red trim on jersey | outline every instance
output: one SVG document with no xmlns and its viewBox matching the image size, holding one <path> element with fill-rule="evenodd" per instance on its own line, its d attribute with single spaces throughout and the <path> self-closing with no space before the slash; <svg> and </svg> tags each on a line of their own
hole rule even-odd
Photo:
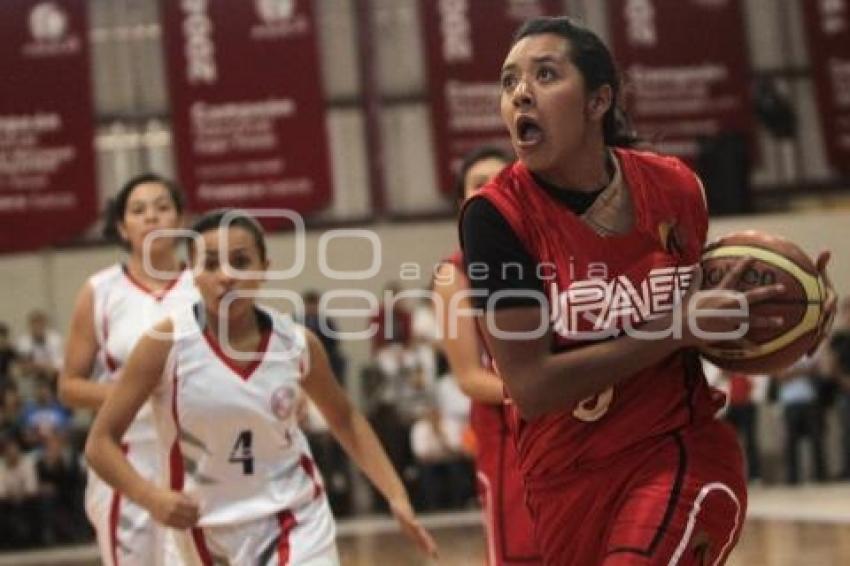
<svg viewBox="0 0 850 566">
<path fill-rule="evenodd" d="M 200 559 L 204 566 L 213 566 L 213 561 L 205 540 L 205 538 L 201 528 L 196 527 L 191 529 L 191 535 Z"/>
<path fill-rule="evenodd" d="M 287 566 L 289 563 L 291 548 L 291 544 L 290 537 L 291 533 L 297 524 L 293 513 L 287 509 L 277 514 L 280 527 L 280 535 L 278 545 L 279 566 Z"/>
<path fill-rule="evenodd" d="M 118 532 L 117 532 L 120 514 L 121 496 L 120 492 L 113 489 L 112 501 L 110 507 L 108 527 L 109 531 L 108 534 L 110 550 L 113 566 L 119 566 L 117 554 L 118 542 Z M 129 445 L 121 443 L 121 448 L 122 451 L 125 456 L 129 453 Z"/>
<path fill-rule="evenodd" d="M 179 433 L 180 427 L 179 414 L 177 400 L 178 392 L 177 369 L 177 364 L 175 363 L 172 378 L 172 415 L 174 422 L 176 435 L 171 448 L 169 456 L 169 476 L 171 488 L 177 491 L 182 491 L 184 484 L 184 469 L 182 453 L 179 442 Z M 199 556 L 204 566 L 212 566 L 213 562 L 204 537 L 202 530 L 196 527 L 191 529 L 191 535 Z"/>
<path fill-rule="evenodd" d="M 134 278 L 130 272 L 127 266 L 122 264 L 122 272 L 130 283 L 141 291 L 151 296 L 158 302 L 162 301 L 165 297 L 177 284 L 183 276 L 186 266 L 181 263 L 181 272 L 178 276 L 167 283 L 162 289 L 154 290 L 150 288 L 142 282 Z"/>
<path fill-rule="evenodd" d="M 170 470 L 170 485 L 172 489 L 179 491 L 183 489 L 184 477 L 183 460 L 181 451 L 179 446 L 179 442 L 176 438 L 172 445 L 169 456 Z"/>
<path fill-rule="evenodd" d="M 172 378 L 172 415 L 175 427 L 175 438 L 170 449 L 169 460 L 169 470 L 170 484 L 171 488 L 178 491 L 183 489 L 184 475 L 183 459 L 179 441 L 179 433 L 180 427 L 178 410 L 177 405 L 178 385 L 177 376 L 177 366 L 175 362 Z"/>
<path fill-rule="evenodd" d="M 104 349 L 105 361 L 107 368 L 110 372 L 114 374 L 120 368 L 120 364 L 116 361 L 106 349 Z"/>
<path fill-rule="evenodd" d="M 241 366 L 224 352 L 216 338 L 207 329 L 203 333 L 204 338 L 214 353 L 223 363 L 244 380 L 247 381 L 264 360 L 270 341 L 272 333 L 272 328 L 262 332 L 261 339 L 258 350 L 255 354 L 259 354 L 258 359 L 252 360 L 247 366 Z"/>
<path fill-rule="evenodd" d="M 102 318 L 102 343 L 101 345 L 104 356 L 104 361 L 109 372 L 114 373 L 119 369 L 120 365 L 111 355 L 108 350 L 109 320 L 106 307 L 109 297 L 108 293 L 103 302 L 104 304 Z"/>
<path fill-rule="evenodd" d="M 302 468 L 312 481 L 314 485 L 313 499 L 318 498 L 322 492 L 322 487 L 317 477 L 316 472 L 315 465 L 312 459 L 306 454 L 302 454 L 300 461 Z"/>
<path fill-rule="evenodd" d="M 113 489 L 112 501 L 111 501 L 108 526 L 109 530 L 109 544 L 113 565 L 118 566 L 117 550 L 118 542 L 118 536 L 117 529 L 119 517 L 121 495 L 119 491 Z"/>
<path fill-rule="evenodd" d="M 111 355 L 108 350 L 109 319 L 104 304 L 103 323 L 103 348 L 105 363 L 109 372 L 114 374 L 121 365 Z"/>
</svg>

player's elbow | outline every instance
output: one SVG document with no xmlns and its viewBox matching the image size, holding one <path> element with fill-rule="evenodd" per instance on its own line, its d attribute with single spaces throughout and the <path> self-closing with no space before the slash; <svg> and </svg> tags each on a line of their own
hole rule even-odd
<svg viewBox="0 0 850 566">
<path fill-rule="evenodd" d="M 57 385 L 57 394 L 59 402 L 66 407 L 71 407 L 75 406 L 75 400 L 71 391 L 71 387 L 69 387 L 69 383 L 72 377 L 63 372 L 59 377 Z"/>
<path fill-rule="evenodd" d="M 84 454 L 86 462 L 93 470 L 98 471 L 99 466 L 98 457 L 97 459 L 98 454 L 102 449 L 102 439 L 100 434 L 94 427 L 89 433 L 87 437 L 84 449 Z"/>
<path fill-rule="evenodd" d="M 531 402 L 527 401 L 523 402 L 515 401 L 519 411 L 520 415 L 524 421 L 531 421 L 543 416 L 548 412 L 544 405 L 538 402 Z"/>
<path fill-rule="evenodd" d="M 474 399 L 476 395 L 476 391 L 474 378 L 469 371 L 457 371 L 455 374 L 456 383 L 463 394 Z"/>
<path fill-rule="evenodd" d="M 533 420 L 543 415 L 547 412 L 548 408 L 546 401 L 546 396 L 539 389 L 532 384 L 526 383 L 513 385 L 508 384 L 508 390 L 511 400 L 517 408 L 522 418 L 527 421 Z"/>
<path fill-rule="evenodd" d="M 563 409 L 572 406 L 583 398 L 580 392 L 573 388 L 553 387 L 553 383 L 545 378 L 544 368 L 536 366 L 513 375 L 517 375 L 515 380 L 504 374 L 506 387 L 509 395 L 524 420 L 529 421 Z"/>
</svg>

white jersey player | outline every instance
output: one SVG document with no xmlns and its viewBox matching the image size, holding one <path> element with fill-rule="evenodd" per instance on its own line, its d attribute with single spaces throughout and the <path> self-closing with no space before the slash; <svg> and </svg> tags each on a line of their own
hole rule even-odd
<svg viewBox="0 0 850 566">
<path fill-rule="evenodd" d="M 161 437 L 170 450 L 167 478 L 172 489 L 179 489 L 202 505 L 198 527 L 179 539 L 186 564 L 209 562 L 260 564 L 305 563 L 336 564 L 334 522 L 307 441 L 296 422 L 296 405 L 299 401 L 301 376 L 309 361 L 304 330 L 277 312 L 260 308 L 255 312 L 262 339 L 254 361 L 242 366 L 235 363 L 215 338 L 204 332 L 206 315 L 201 303 L 171 315 L 172 345 L 161 383 L 151 398 Z"/>
<path fill-rule="evenodd" d="M 405 533 L 430 555 L 436 553 L 433 541 L 416 520 L 405 489 L 365 418 L 352 406 L 333 377 L 322 343 L 311 333 L 277 312 L 256 306 L 254 299 L 268 266 L 264 236 L 258 223 L 243 213 L 219 212 L 202 217 L 193 228 L 203 240 L 204 250 L 190 250 L 197 267 L 196 283 L 203 299 L 194 307 L 176 312 L 141 339 L 128 360 L 114 395 L 110 396 L 93 425 L 86 448 L 89 464 L 109 483 L 148 510 L 159 522 L 183 531 L 176 536 L 185 563 L 247 565 L 283 564 L 321 566 L 338 564 L 332 518 L 321 481 L 306 442 L 295 421 L 294 411 L 301 390 L 314 402 L 329 424 L 330 430 L 384 496 Z M 143 477 L 121 450 L 120 441 L 129 422 L 150 397 L 160 440 L 169 450 L 167 476 L 160 484 Z"/>
<path fill-rule="evenodd" d="M 199 296 L 193 282 L 191 272 L 181 267 L 173 237 L 154 238 L 148 250 L 147 267 L 143 256 L 144 238 L 156 229 L 173 229 L 180 226 L 181 201 L 179 192 L 167 181 L 151 174 L 131 179 L 117 195 L 107 227 L 116 230 L 129 251 L 128 262 L 104 269 L 90 277 L 79 293 L 70 331 L 64 371 L 60 379 L 59 391 L 63 402 L 70 406 L 99 409 L 137 341 L 146 330 L 178 307 L 195 303 Z M 150 516 L 146 510 L 123 497 L 93 473 L 89 473 L 86 490 L 86 512 L 95 529 L 103 563 L 109 565 L 154 565 L 174 562 L 166 557 L 165 531 Z M 161 465 L 151 411 L 147 406 L 138 414 L 122 439 L 122 449 L 145 477 L 155 478 L 160 475 Z"/>
</svg>

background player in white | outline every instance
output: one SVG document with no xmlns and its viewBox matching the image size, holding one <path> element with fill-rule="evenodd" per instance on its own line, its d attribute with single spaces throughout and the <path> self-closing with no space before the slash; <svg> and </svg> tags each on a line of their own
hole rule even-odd
<svg viewBox="0 0 850 566">
<path fill-rule="evenodd" d="M 113 265 L 91 276 L 78 293 L 68 336 L 65 364 L 59 381 L 59 394 L 63 403 L 70 407 L 99 409 L 111 390 L 134 345 L 145 330 L 179 306 L 194 303 L 198 296 L 190 273 L 180 263 L 174 237 L 157 237 L 152 240 L 147 260 L 152 269 L 146 269 L 143 254 L 144 239 L 157 230 L 179 228 L 182 224 L 182 197 L 176 186 L 166 179 L 150 174 L 132 178 L 121 189 L 107 212 L 105 234 L 119 240 L 128 252 L 126 262 Z M 95 529 L 103 563 L 109 565 L 164 564 L 163 549 L 164 531 L 143 508 L 126 499 L 90 472 L 86 490 L 86 511 Z M 150 408 L 145 408 L 122 437 L 122 447 L 141 474 L 149 478 L 158 477 L 160 466 Z"/>
<path fill-rule="evenodd" d="M 276 311 L 256 305 L 251 292 L 259 288 L 269 264 L 262 230 L 254 220 L 240 212 L 229 220 L 221 211 L 202 218 L 193 228 L 202 238 L 205 248 L 192 250 L 202 302 L 170 317 L 139 341 L 115 390 L 98 416 L 90 434 L 85 455 L 102 477 L 148 510 L 158 521 L 186 532 L 178 537 L 185 561 L 204 564 L 337 564 L 333 519 L 305 439 L 296 422 L 294 406 L 301 388 L 324 415 L 334 436 L 384 496 L 404 532 L 430 556 L 436 553 L 435 543 L 416 520 L 405 489 L 366 419 L 353 407 L 333 377 L 325 351 L 316 336 Z M 149 396 L 153 402 L 161 439 L 170 448 L 168 489 L 140 475 L 120 450 L 119 440 L 128 424 Z"/>
</svg>

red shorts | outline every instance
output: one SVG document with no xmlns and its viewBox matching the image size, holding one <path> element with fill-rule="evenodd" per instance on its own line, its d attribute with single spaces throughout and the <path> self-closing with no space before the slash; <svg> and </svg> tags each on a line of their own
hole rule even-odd
<svg viewBox="0 0 850 566">
<path fill-rule="evenodd" d="M 746 489 L 741 452 L 732 428 L 718 421 L 710 422 L 667 435 L 647 445 L 601 462 L 588 465 L 564 478 L 546 485 L 529 485 L 528 500 L 536 526 L 536 537 L 546 565 L 606 566 L 673 564 L 686 565 L 723 564 L 739 537 L 746 510 Z"/>
<path fill-rule="evenodd" d="M 487 539 L 487 561 L 490 566 L 539 565 L 543 563 L 534 541 L 533 524 L 526 504 L 516 450 L 501 407 L 475 405 L 472 422 L 478 446 L 476 462 L 479 495 L 482 503 Z"/>
</svg>

